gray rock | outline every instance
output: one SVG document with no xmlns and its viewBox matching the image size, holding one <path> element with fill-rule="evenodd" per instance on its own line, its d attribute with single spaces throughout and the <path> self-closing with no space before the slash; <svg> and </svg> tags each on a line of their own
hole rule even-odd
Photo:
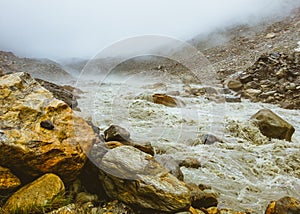
<svg viewBox="0 0 300 214">
<path fill-rule="evenodd" d="M 121 141 L 119 142 L 129 141 L 130 139 L 130 133 L 124 128 L 117 125 L 111 125 L 109 128 L 104 131 L 104 135 L 105 141 Z"/>
<path fill-rule="evenodd" d="M 102 169 L 99 172 L 99 177 L 102 182 L 107 195 L 112 198 L 115 198 L 126 204 L 143 209 L 147 209 L 165 212 L 176 212 L 186 210 L 188 210 L 190 206 L 190 193 L 185 184 L 169 173 L 169 171 L 160 165 L 152 156 L 142 152 L 135 148 L 128 146 L 121 146 L 108 151 L 104 156 L 98 166 Z"/>
</svg>

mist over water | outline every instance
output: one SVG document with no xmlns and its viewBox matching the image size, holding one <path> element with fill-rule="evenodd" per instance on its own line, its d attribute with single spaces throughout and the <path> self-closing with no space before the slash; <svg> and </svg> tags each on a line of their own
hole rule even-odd
<svg viewBox="0 0 300 214">
<path fill-rule="evenodd" d="M 184 40 L 190 39 L 199 34 L 207 33 L 216 29 L 236 24 L 247 23 L 252 24 L 256 22 L 282 15 L 288 15 L 293 8 L 300 6 L 300 0 L 216 0 L 205 1 L 201 0 L 193 0 L 181 1 L 177 0 L 151 1 L 130 0 L 124 1 L 102 1 L 92 0 L 88 1 L 80 0 L 75 1 L 67 0 L 62 1 L 56 0 L 48 1 L 29 0 L 25 1 L 12 0 L 0 2 L 0 49 L 13 52 L 20 56 L 58 59 L 74 57 L 83 58 L 90 58 L 114 42 L 135 36 L 144 35 L 162 35 Z"/>
</svg>

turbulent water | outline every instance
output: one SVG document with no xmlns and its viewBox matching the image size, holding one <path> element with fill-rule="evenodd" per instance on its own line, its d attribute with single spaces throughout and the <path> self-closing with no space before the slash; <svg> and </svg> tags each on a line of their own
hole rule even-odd
<svg viewBox="0 0 300 214">
<path fill-rule="evenodd" d="M 251 103 L 244 100 L 240 103 L 213 102 L 203 96 L 193 97 L 185 95 L 185 86 L 179 79 L 158 73 L 143 72 L 135 75 L 124 75 L 111 74 L 103 81 L 79 79 L 77 86 L 86 92 L 79 100 L 79 104 L 84 116 L 92 118 L 93 122 L 103 131 L 111 124 L 117 124 L 124 127 L 131 133 L 132 139 L 151 142 L 158 154 L 167 154 L 179 160 L 189 157 L 197 158 L 202 166 L 198 169 L 182 168 L 186 182 L 192 182 L 210 185 L 219 196 L 219 208 L 225 207 L 237 210 L 251 210 L 255 213 L 264 213 L 268 203 L 272 200 L 276 200 L 287 195 L 300 198 L 300 113 L 295 110 L 285 110 L 273 105 L 258 103 Z M 291 142 L 280 140 L 269 140 L 260 134 L 259 130 L 248 121 L 250 117 L 262 108 L 269 108 L 293 125 L 296 129 Z M 179 92 L 179 97 L 186 105 L 181 108 L 172 108 L 150 102 L 149 97 L 155 93 L 169 93 L 173 94 Z M 208 132 L 220 138 L 224 142 L 211 145 L 201 144 L 201 138 Z M 202 85 L 190 85 L 199 89 Z"/>
</svg>

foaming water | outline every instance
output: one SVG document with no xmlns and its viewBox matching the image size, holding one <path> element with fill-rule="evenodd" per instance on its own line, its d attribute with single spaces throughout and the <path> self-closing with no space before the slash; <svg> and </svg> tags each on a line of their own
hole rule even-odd
<svg viewBox="0 0 300 214">
<path fill-rule="evenodd" d="M 148 72 L 133 77 L 128 75 L 118 76 L 112 75 L 104 82 L 88 81 L 80 82 L 78 87 L 87 92 L 79 101 L 79 106 L 86 117 L 92 117 L 94 123 L 103 131 L 111 124 L 117 124 L 129 130 L 134 140 L 149 141 L 154 146 L 157 153 L 169 154 L 177 160 L 181 160 L 187 157 L 197 158 L 201 164 L 201 168 L 195 169 L 182 168 L 185 177 L 185 181 L 210 185 L 219 195 L 219 207 L 225 207 L 240 210 L 251 210 L 255 213 L 264 213 L 268 203 L 272 200 L 276 200 L 287 195 L 300 198 L 300 133 L 300 116 L 297 110 L 285 110 L 273 105 L 243 101 L 239 103 L 213 102 L 201 96 L 197 97 L 185 96 L 185 84 L 173 78 L 163 78 L 159 75 Z M 260 133 L 258 129 L 249 122 L 250 117 L 262 108 L 269 108 L 292 124 L 296 130 L 291 142 L 274 139 L 270 141 Z M 176 97 L 186 104 L 183 108 L 172 108 L 150 102 L 148 97 L 156 93 L 175 93 L 180 94 Z M 200 140 L 206 133 L 211 133 L 222 139 L 224 142 L 211 145 L 203 145 Z"/>
</svg>

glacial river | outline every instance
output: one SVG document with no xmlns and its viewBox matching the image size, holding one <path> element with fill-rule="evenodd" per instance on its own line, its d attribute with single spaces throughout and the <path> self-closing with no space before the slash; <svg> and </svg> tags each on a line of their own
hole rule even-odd
<svg viewBox="0 0 300 214">
<path fill-rule="evenodd" d="M 262 214 L 271 200 L 275 200 L 288 195 L 300 199 L 300 116 L 299 111 L 282 109 L 274 105 L 259 103 L 252 103 L 246 100 L 239 103 L 228 103 L 221 100 L 217 102 L 211 100 L 204 96 L 190 96 L 184 92 L 187 86 L 180 80 L 170 76 L 148 72 L 141 72 L 137 74 L 110 74 L 104 81 L 90 80 L 79 80 L 76 85 L 85 92 L 78 101 L 83 116 L 92 120 L 95 125 L 99 126 L 102 132 L 111 124 L 117 124 L 127 129 L 134 140 L 150 142 L 158 154 L 166 154 L 177 160 L 181 160 L 190 157 L 197 158 L 201 164 L 201 168 L 195 169 L 182 167 L 185 181 L 212 186 L 213 191 L 219 195 L 219 208 L 230 208 L 241 211 L 247 210 Z M 260 134 L 259 130 L 249 122 L 249 118 L 258 111 L 264 108 L 270 109 L 292 124 L 296 129 L 291 142 L 274 139 L 270 141 Z M 178 108 L 172 108 L 150 102 L 149 97 L 155 93 L 164 93 L 177 94 L 177 98 L 184 102 L 185 106 Z M 223 142 L 210 145 L 201 144 L 201 138 L 209 133 L 221 138 Z M 199 88 L 204 86 L 190 83 L 190 87 Z"/>
</svg>

